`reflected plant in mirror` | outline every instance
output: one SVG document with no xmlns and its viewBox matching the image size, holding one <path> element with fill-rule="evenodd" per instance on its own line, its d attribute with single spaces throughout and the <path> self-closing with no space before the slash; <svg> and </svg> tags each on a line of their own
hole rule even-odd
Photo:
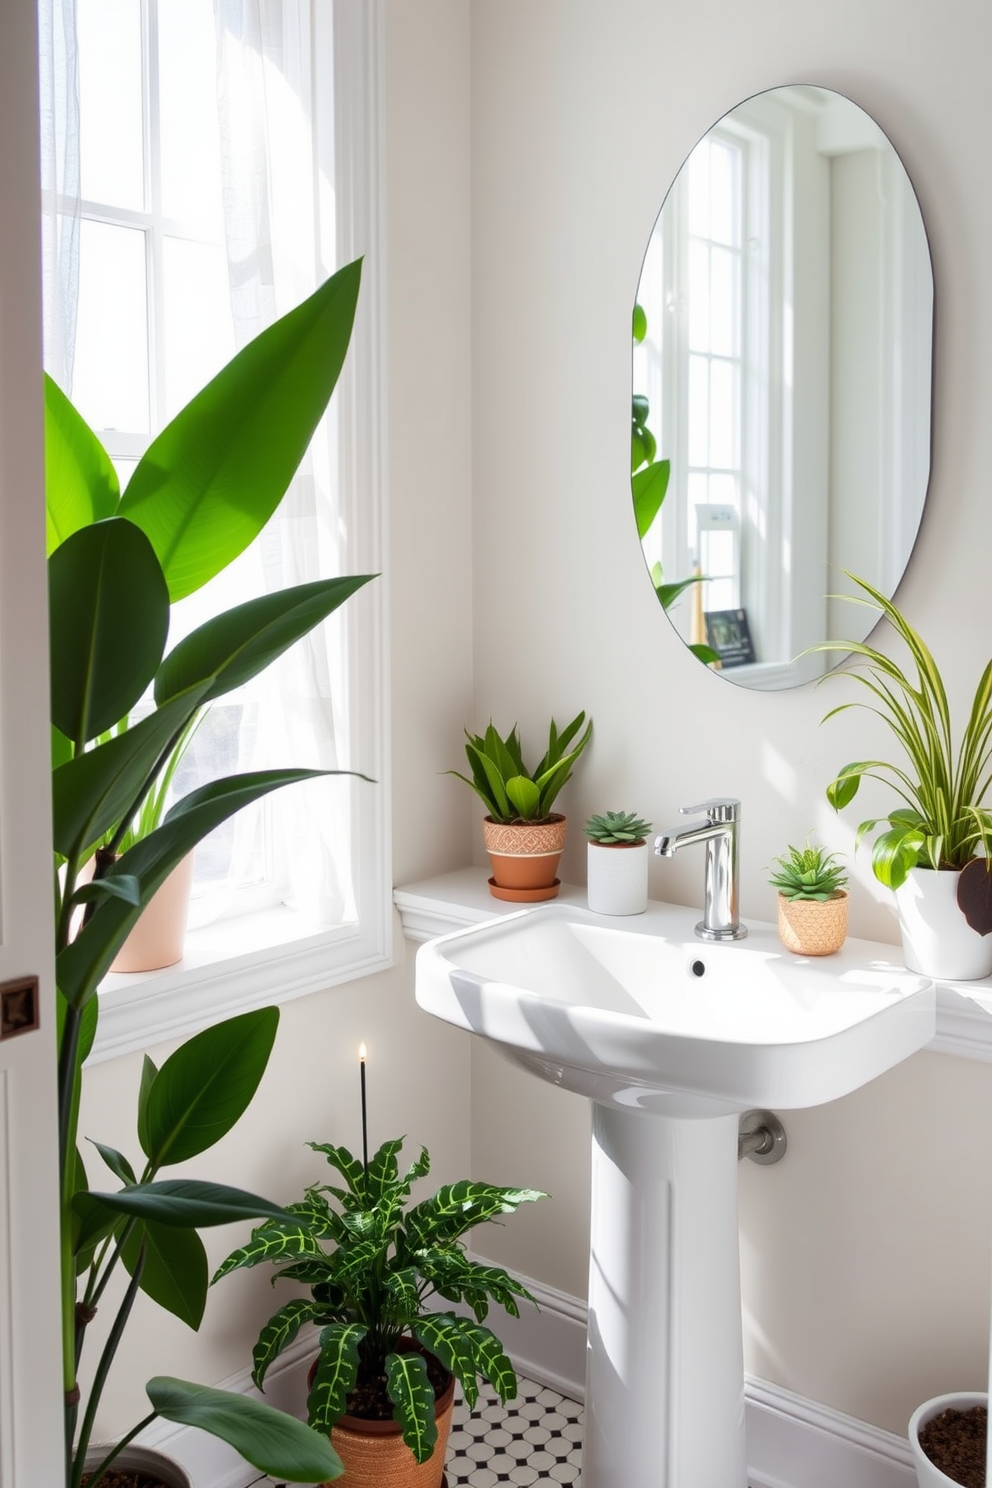
<svg viewBox="0 0 992 1488">
<path fill-rule="evenodd" d="M 719 120 L 692 150 L 664 200 L 645 253 L 634 310 L 632 488 L 638 532 L 650 578 L 672 625 L 690 648 L 715 647 L 723 674 L 738 684 L 768 690 L 798 685 L 829 668 L 820 646 L 840 627 L 835 573 L 853 569 L 891 598 L 915 543 L 929 477 L 933 281 L 926 233 L 911 182 L 892 144 L 865 111 L 835 92 L 806 85 L 773 89 L 748 99 Z"/>
</svg>

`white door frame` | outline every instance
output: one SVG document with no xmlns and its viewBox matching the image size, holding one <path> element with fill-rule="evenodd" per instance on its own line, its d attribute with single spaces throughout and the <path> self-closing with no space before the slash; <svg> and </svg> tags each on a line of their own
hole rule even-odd
<svg viewBox="0 0 992 1488">
<path fill-rule="evenodd" d="M 44 549 L 43 403 L 41 365 L 40 220 L 37 23 L 34 3 L 0 7 L 0 366 L 0 989 L 16 979 L 37 977 L 38 1029 L 15 1031 L 32 995 L 0 997 L 0 1118 L 0 1488 L 60 1484 L 63 1480 L 54 1014 L 47 625 Z"/>
</svg>

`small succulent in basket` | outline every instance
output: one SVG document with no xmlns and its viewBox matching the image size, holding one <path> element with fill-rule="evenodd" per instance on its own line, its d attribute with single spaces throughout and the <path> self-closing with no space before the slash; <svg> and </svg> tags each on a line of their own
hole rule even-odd
<svg viewBox="0 0 992 1488">
<path fill-rule="evenodd" d="M 624 846 L 641 845 L 646 841 L 652 829 L 651 823 L 644 820 L 629 812 L 609 811 L 602 814 L 590 816 L 584 829 L 589 841 L 604 846 Z"/>
<path fill-rule="evenodd" d="M 836 859 L 837 855 L 811 843 L 808 836 L 802 850 L 790 845 L 787 854 L 773 861 L 769 882 L 778 889 L 778 936 L 787 950 L 800 955 L 827 955 L 839 950 L 846 938 L 848 896 L 846 888 L 847 875 Z"/>
<path fill-rule="evenodd" d="M 276 1275 L 309 1286 L 312 1298 L 289 1300 L 265 1324 L 254 1350 L 253 1380 L 261 1389 L 268 1369 L 306 1322 L 320 1326 L 319 1354 L 307 1404 L 309 1425 L 326 1434 L 343 1415 L 396 1420 L 418 1464 L 431 1457 L 437 1437 L 434 1412 L 435 1390 L 429 1378 L 428 1362 L 439 1361 L 443 1377 L 456 1376 L 470 1409 L 478 1399 L 478 1376 L 489 1381 L 502 1401 L 516 1396 L 516 1375 L 497 1337 L 482 1324 L 493 1301 L 517 1317 L 517 1298 L 535 1301 L 525 1287 L 502 1269 L 468 1260 L 461 1237 L 476 1225 L 515 1211 L 520 1204 L 546 1197 L 541 1191 L 462 1181 L 442 1186 L 430 1197 L 408 1207 L 411 1185 L 430 1171 L 427 1149 L 401 1174 L 397 1162 L 403 1139 L 386 1141 L 366 1164 L 341 1146 L 310 1143 L 342 1177 L 345 1185 L 313 1184 L 301 1201 L 287 1206 L 297 1222 L 266 1222 L 254 1230 L 248 1243 L 225 1259 L 213 1280 L 233 1270 L 270 1262 L 282 1266 Z M 468 1305 L 475 1319 L 429 1308 L 432 1298 Z M 404 1348 L 400 1340 L 413 1339 L 417 1351 Z"/>
<path fill-rule="evenodd" d="M 773 860 L 769 881 L 788 900 L 826 901 L 837 896 L 847 883 L 847 874 L 836 860 L 837 855 L 820 847 L 812 845 L 808 836 L 803 849 L 789 845 L 787 854 Z"/>
</svg>

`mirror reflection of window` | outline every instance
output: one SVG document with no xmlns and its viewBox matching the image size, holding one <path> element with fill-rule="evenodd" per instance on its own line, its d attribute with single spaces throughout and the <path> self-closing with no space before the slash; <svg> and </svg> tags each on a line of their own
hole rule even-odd
<svg viewBox="0 0 992 1488">
<path fill-rule="evenodd" d="M 688 588 L 667 615 L 687 643 L 698 639 L 700 612 L 744 608 L 759 661 L 736 669 L 734 682 L 764 688 L 789 687 L 815 676 L 832 661 L 817 655 L 796 659 L 805 648 L 851 631 L 850 606 L 832 605 L 828 596 L 848 588 L 841 571 L 851 569 L 891 594 L 899 582 L 918 530 L 929 474 L 932 279 L 925 233 L 911 184 L 892 146 L 866 113 L 838 94 L 801 85 L 757 95 L 729 113 L 694 148 L 666 198 L 645 256 L 637 298 L 646 315 L 647 335 L 634 352 L 634 393 L 647 396 L 658 458 L 672 462 L 667 497 L 643 543 L 645 559 L 674 584 L 701 571 L 705 583 Z M 732 571 L 726 542 L 718 543 L 711 516 L 717 509 L 735 514 Z"/>
</svg>

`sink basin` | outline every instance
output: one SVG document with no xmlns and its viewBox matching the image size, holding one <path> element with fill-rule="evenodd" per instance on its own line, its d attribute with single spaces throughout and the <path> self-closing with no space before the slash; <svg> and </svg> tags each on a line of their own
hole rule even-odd
<svg viewBox="0 0 992 1488">
<path fill-rule="evenodd" d="M 703 946 L 693 933 L 696 914 L 677 906 L 656 905 L 627 925 L 574 907 L 552 903 L 440 937 L 421 948 L 417 961 L 417 999 L 430 1013 L 490 1040 L 514 1060 L 546 1079 L 596 1100 L 648 1112 L 696 1117 L 756 1107 L 789 1108 L 813 1106 L 849 1093 L 919 1049 L 933 1037 L 935 992 L 932 983 L 893 964 L 876 944 L 852 941 L 830 958 L 800 958 L 785 951 L 770 928 L 753 927 L 748 942 Z"/>
<path fill-rule="evenodd" d="M 505 1055 L 541 1078 L 592 1098 L 592 1180 L 583 1485 L 595 1488 L 747 1488 L 737 1208 L 738 1115 L 751 1107 L 798 1108 L 830 1101 L 859 1087 L 929 1043 L 935 1029 L 935 988 L 927 979 L 903 970 L 887 947 L 856 940 L 822 961 L 784 952 L 772 927 L 750 924 L 747 942 L 706 946 L 694 937 L 695 912 L 660 904 L 625 923 L 559 902 L 499 917 L 426 943 L 417 953 L 416 999 L 428 1012 L 488 1040 Z"/>
</svg>

